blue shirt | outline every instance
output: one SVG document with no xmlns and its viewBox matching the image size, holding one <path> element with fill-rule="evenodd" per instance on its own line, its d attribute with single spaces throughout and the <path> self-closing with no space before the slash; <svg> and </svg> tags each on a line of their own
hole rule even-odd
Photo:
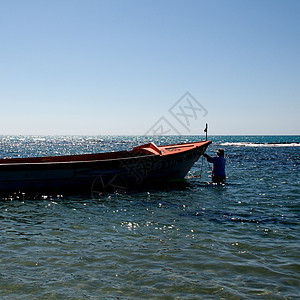
<svg viewBox="0 0 300 300">
<path fill-rule="evenodd" d="M 213 157 L 207 156 L 207 158 L 208 162 L 213 163 L 213 167 L 212 176 L 217 177 L 226 177 L 225 172 L 225 168 L 226 160 L 224 157 L 220 156 Z"/>
</svg>

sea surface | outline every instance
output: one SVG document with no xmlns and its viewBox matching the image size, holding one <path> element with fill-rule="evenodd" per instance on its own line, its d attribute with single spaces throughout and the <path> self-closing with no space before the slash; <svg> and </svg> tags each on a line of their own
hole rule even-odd
<svg viewBox="0 0 300 300">
<path fill-rule="evenodd" d="M 38 195 L 14 194 L 0 199 L 1 246 L 0 251 L 0 299 L 300 299 L 300 136 L 214 136 L 206 153 L 214 155 L 219 147 L 224 148 L 227 161 L 227 184 L 217 186 L 210 184 L 211 165 L 200 158 L 182 184 L 155 189 L 98 195 Z M 153 140 L 158 144 L 195 141 L 204 138 L 195 136 L 155 137 L 133 136 L 0 136 L 0 158 L 90 153 L 123 150 L 128 150 L 137 145 Z"/>
</svg>

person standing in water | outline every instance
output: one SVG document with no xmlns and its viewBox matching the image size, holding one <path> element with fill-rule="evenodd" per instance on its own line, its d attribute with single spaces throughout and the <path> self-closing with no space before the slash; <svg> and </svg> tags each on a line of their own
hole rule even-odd
<svg viewBox="0 0 300 300">
<path fill-rule="evenodd" d="M 209 163 L 213 163 L 212 178 L 212 182 L 215 183 L 225 183 L 226 178 L 225 169 L 226 160 L 224 157 L 224 150 L 222 149 L 218 149 L 216 157 L 212 157 L 206 154 L 203 154 L 203 155 L 207 160 Z"/>
</svg>

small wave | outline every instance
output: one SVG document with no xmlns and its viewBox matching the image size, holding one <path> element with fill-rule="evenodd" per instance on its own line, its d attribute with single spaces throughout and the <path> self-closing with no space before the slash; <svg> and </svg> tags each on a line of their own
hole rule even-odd
<svg viewBox="0 0 300 300">
<path fill-rule="evenodd" d="M 224 146 L 228 146 L 247 147 L 299 147 L 300 145 L 300 143 L 284 143 L 286 142 L 278 143 L 260 143 L 242 142 L 225 142 L 220 144 L 220 145 Z"/>
</svg>

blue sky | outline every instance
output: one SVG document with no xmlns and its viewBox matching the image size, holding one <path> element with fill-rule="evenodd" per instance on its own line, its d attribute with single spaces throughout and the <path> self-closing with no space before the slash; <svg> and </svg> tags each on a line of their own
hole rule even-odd
<svg viewBox="0 0 300 300">
<path fill-rule="evenodd" d="M 38 135 L 59 134 L 100 134 L 143 134 L 162 117 L 166 119 L 182 134 L 202 134 L 205 122 L 209 123 L 209 134 L 300 134 L 300 1 L 256 0 L 168 1 L 142 0 L 90 0 L 12 1 L 0 0 L 0 100 L 1 105 L 0 134 L 29 134 Z M 187 91 L 206 109 L 207 114 L 199 114 L 196 119 L 190 118 L 190 127 L 186 130 L 171 116 L 169 110 Z"/>
</svg>

